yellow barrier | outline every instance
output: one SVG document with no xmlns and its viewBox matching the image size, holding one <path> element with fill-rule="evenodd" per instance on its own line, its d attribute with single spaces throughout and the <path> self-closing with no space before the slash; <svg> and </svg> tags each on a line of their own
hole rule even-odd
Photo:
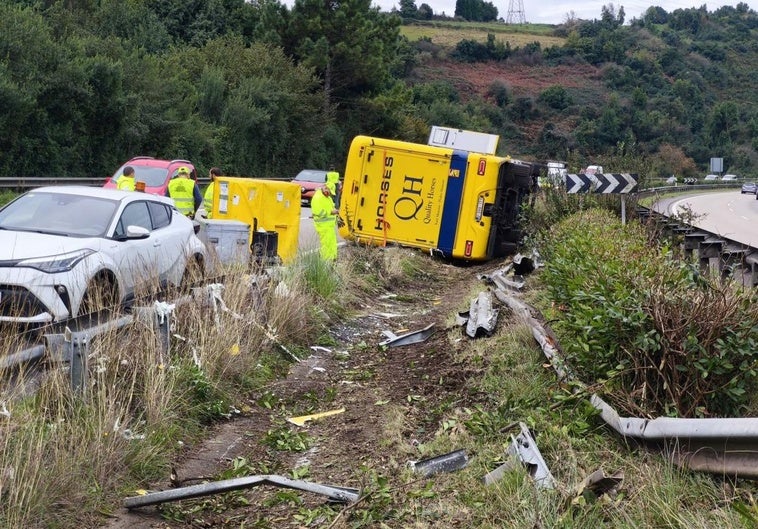
<svg viewBox="0 0 758 529">
<path fill-rule="evenodd" d="M 300 198 L 301 190 L 299 185 L 289 182 L 238 177 L 224 177 L 218 177 L 214 189 L 214 194 L 211 212 L 212 219 L 225 219 L 241 221 L 251 226 L 249 241 L 252 242 L 252 233 L 254 229 L 277 232 L 279 256 L 285 264 L 294 259 L 297 253 L 301 210 Z"/>
</svg>

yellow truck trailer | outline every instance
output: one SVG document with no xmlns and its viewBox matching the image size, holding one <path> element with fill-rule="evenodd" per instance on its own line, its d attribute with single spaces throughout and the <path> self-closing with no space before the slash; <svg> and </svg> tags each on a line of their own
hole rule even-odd
<svg viewBox="0 0 758 529">
<path fill-rule="evenodd" d="M 455 149 L 358 135 L 351 141 L 340 202 L 341 236 L 346 239 L 373 245 L 396 244 L 423 249 L 453 260 L 484 261 L 514 253 L 521 236 L 518 221 L 522 201 L 536 187 L 539 165 L 517 161 L 510 158 Z"/>
</svg>

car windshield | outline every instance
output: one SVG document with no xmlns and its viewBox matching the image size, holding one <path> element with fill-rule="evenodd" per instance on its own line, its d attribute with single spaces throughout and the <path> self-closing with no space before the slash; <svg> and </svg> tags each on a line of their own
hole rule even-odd
<svg viewBox="0 0 758 529">
<path fill-rule="evenodd" d="M 326 180 L 326 171 L 314 170 L 303 170 L 295 177 L 294 181 L 304 181 L 309 182 L 324 183 Z"/>
<path fill-rule="evenodd" d="M 32 191 L 23 195 L 0 210 L 0 229 L 86 237 L 97 236 L 104 236 L 118 206 L 117 201 L 101 198 L 64 193 L 38 192 Z"/>
<path fill-rule="evenodd" d="M 167 180 L 168 170 L 164 168 L 137 165 L 133 164 L 129 164 L 135 169 L 135 181 L 145 182 L 146 186 L 151 187 L 158 187 L 163 185 Z M 127 165 L 124 165 L 116 171 L 111 178 L 111 182 L 116 183 L 118 179 L 123 173 L 123 168 Z"/>
</svg>

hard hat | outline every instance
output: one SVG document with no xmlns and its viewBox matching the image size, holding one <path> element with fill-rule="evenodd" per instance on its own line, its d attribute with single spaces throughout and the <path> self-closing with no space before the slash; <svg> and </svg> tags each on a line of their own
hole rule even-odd
<svg viewBox="0 0 758 529">
<path fill-rule="evenodd" d="M 178 169 L 178 174 L 190 174 L 189 168 L 185 166 L 183 166 Z"/>
</svg>

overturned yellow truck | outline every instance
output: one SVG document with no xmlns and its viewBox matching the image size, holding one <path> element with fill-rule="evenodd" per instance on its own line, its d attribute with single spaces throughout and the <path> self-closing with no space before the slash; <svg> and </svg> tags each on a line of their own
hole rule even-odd
<svg viewBox="0 0 758 529">
<path fill-rule="evenodd" d="M 357 136 L 352 141 L 347 159 L 339 209 L 341 220 L 340 235 L 345 239 L 372 245 L 395 244 L 422 249 L 451 260 L 483 261 L 514 254 L 522 235 L 519 225 L 520 208 L 526 197 L 535 189 L 540 165 L 503 157 L 439 146 L 412 143 L 366 136 Z"/>
</svg>

